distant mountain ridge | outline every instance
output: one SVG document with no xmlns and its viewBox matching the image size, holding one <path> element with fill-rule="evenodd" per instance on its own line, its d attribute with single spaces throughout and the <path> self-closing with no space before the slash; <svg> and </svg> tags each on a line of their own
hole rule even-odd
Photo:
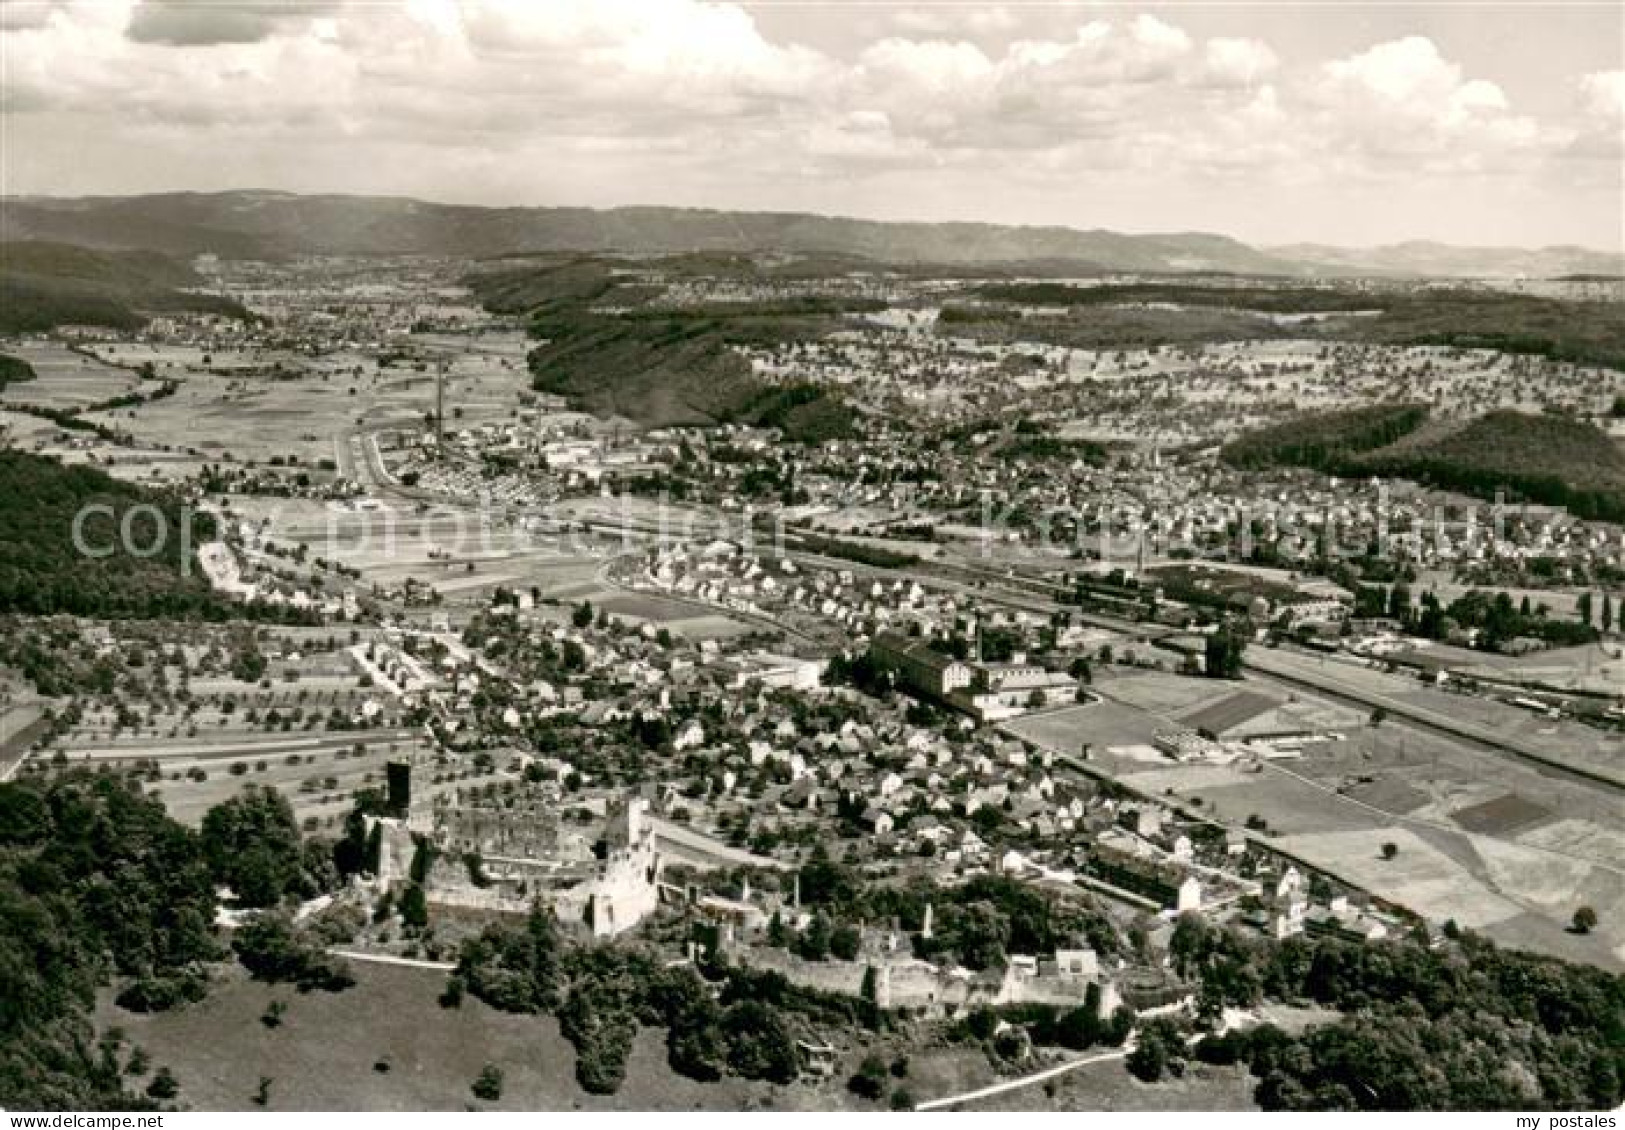
<svg viewBox="0 0 1625 1130">
<path fill-rule="evenodd" d="M 1372 252 L 1308 245 L 1263 250 L 1223 235 L 1195 232 L 1148 234 L 964 222 L 887 222 L 798 213 L 742 212 L 663 207 L 488 207 L 440 204 L 395 197 L 296 194 L 269 190 L 81 198 L 11 197 L 0 208 L 0 240 L 45 239 L 116 249 L 142 248 L 182 256 L 213 253 L 226 257 L 283 258 L 305 254 L 370 255 L 424 254 L 481 258 L 527 251 L 650 254 L 767 252 L 856 257 L 882 263 L 998 266 L 1019 274 L 1024 267 L 1052 275 L 1095 272 L 1218 273 L 1311 276 L 1324 274 L 1531 273 L 1477 270 L 1477 264 L 1518 263 L 1517 256 L 1535 256 L 1547 275 L 1625 271 L 1625 258 L 1571 247 L 1523 252 L 1407 244 Z M 1434 264 L 1455 265 L 1447 271 L 1413 269 Z"/>
<path fill-rule="evenodd" d="M 16 198 L 7 200 L 0 218 L 0 239 L 50 239 L 121 248 L 142 247 L 183 255 L 203 253 L 276 258 L 304 254 L 497 256 L 518 251 L 650 254 L 777 251 L 806 254 L 854 255 L 881 262 L 990 263 L 1065 260 L 1082 270 L 1294 272 L 1297 267 L 1230 238 L 1206 234 L 1126 235 L 1112 232 L 967 223 L 891 223 L 804 214 L 648 207 L 606 209 L 444 205 L 400 198 L 233 192 L 74 199 Z"/>
<path fill-rule="evenodd" d="M 1572 245 L 1560 245 L 1531 249 L 1511 247 L 1464 247 L 1429 241 L 1413 241 L 1370 248 L 1353 248 L 1314 244 L 1293 244 L 1266 249 L 1279 257 L 1312 264 L 1327 273 L 1444 277 L 1510 277 L 1555 278 L 1574 275 L 1625 277 L 1625 254 L 1609 253 Z"/>
</svg>

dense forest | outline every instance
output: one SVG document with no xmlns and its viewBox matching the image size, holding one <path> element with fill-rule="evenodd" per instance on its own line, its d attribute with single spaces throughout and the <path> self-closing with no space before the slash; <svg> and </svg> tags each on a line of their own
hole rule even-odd
<svg viewBox="0 0 1625 1130">
<path fill-rule="evenodd" d="M 1236 467 L 1299 466 L 1330 473 L 1344 473 L 1351 469 L 1353 456 L 1389 445 L 1418 428 L 1427 419 L 1428 407 L 1418 404 L 1385 404 L 1302 416 L 1244 435 L 1221 449 L 1222 460 Z"/>
<path fill-rule="evenodd" d="M 1500 490 L 1533 502 L 1565 506 L 1579 517 L 1617 521 L 1625 520 L 1625 452 L 1603 432 L 1587 423 L 1555 415 L 1496 410 L 1452 430 L 1426 431 L 1361 458 L 1358 465 L 1365 471 L 1404 477 L 1490 499 Z"/>
<path fill-rule="evenodd" d="M 189 554 L 213 534 L 208 516 L 186 511 L 178 498 L 114 479 L 94 467 L 65 465 L 41 456 L 14 450 L 0 450 L 0 611 L 42 615 L 62 613 L 108 617 L 225 617 L 243 610 L 214 594 Z M 95 551 L 113 550 L 103 557 L 84 554 L 74 543 L 75 520 L 83 513 L 80 529 L 82 544 Z M 152 556 L 137 556 L 130 548 L 143 552 L 157 546 Z M 120 534 L 121 526 L 131 533 L 128 546 Z"/>
<path fill-rule="evenodd" d="M 1300 417 L 1242 436 L 1222 449 L 1221 458 L 1240 468 L 1279 465 L 1301 466 L 1339 475 L 1382 475 L 1406 478 L 1492 500 L 1502 492 L 1511 500 L 1565 506 L 1579 517 L 1618 521 L 1625 518 L 1625 451 L 1594 425 L 1562 416 L 1497 410 L 1463 423 L 1439 423 L 1425 427 L 1426 409 L 1418 405 L 1383 405 Z"/>
<path fill-rule="evenodd" d="M 1563 300 L 1485 290 L 1388 287 L 1225 285 L 1168 282 L 1083 287 L 1058 283 L 995 284 L 976 289 L 971 296 L 1013 306 L 1064 307 L 1075 313 L 1067 318 L 1027 319 L 1027 330 L 1070 339 L 1055 344 L 1085 345 L 1091 332 L 1098 347 L 1228 340 L 1250 337 L 1312 336 L 1326 340 L 1489 349 L 1625 370 L 1625 311 L 1618 303 Z M 1318 319 L 1284 328 L 1249 314 L 1314 314 Z M 1377 310 L 1376 316 L 1339 316 Z M 1155 341 L 1154 326 L 1162 331 L 1161 341 Z"/>
<path fill-rule="evenodd" d="M 999 302 L 1041 306 L 1098 306 L 1148 304 L 1209 307 L 1277 313 L 1299 313 L 1345 311 L 1373 307 L 1370 296 L 1327 287 L 1242 284 L 1233 285 L 1166 283 L 1131 283 L 1084 286 L 1055 282 L 1035 283 L 1000 283 L 980 287 L 975 293 L 980 297 Z"/>
<path fill-rule="evenodd" d="M 97 1039 L 89 1018 L 95 988 L 114 976 L 152 983 L 201 982 L 201 965 L 223 956 L 212 930 L 215 908 L 214 887 L 198 835 L 169 819 L 162 806 L 110 776 L 73 775 L 47 784 L 31 779 L 0 785 L 0 972 L 6 1006 L 0 1009 L 0 1104 L 12 1109 L 57 1110 L 142 1109 L 151 1101 L 127 1090 L 116 1047 Z"/>
<path fill-rule="evenodd" d="M 1210 1062 L 1248 1062 L 1258 1079 L 1257 1100 L 1268 1110 L 1410 1110 L 1615 1109 L 1625 1097 L 1625 976 L 1498 947 L 1448 926 L 1455 943 L 1438 948 L 1411 937 L 1371 944 L 1299 937 L 1277 943 L 1249 937 L 1185 914 L 1176 927 L 1170 950 L 1177 970 L 1200 983 L 1199 1009 L 1211 1015 L 1226 1005 L 1250 1005 L 1264 999 L 1312 1003 L 1337 1009 L 1342 1017 L 1292 1037 L 1270 1025 L 1197 1043 L 1195 1055 Z M 1182 1044 L 1160 1049 L 1169 1062 L 1185 1054 Z"/>
<path fill-rule="evenodd" d="M 209 313 L 246 320 L 253 316 L 234 299 L 182 289 L 202 285 L 202 280 L 185 264 L 155 252 L 97 250 L 48 241 L 16 241 L 0 245 L 0 333 L 42 333 L 62 325 L 96 325 L 127 331 L 140 328 L 151 314 L 187 311 Z"/>
</svg>

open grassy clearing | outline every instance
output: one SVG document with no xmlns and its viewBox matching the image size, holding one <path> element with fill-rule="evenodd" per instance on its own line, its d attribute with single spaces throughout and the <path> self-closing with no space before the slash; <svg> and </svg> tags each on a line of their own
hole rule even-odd
<svg viewBox="0 0 1625 1130">
<path fill-rule="evenodd" d="M 1110 757 L 1097 752 L 1110 746 L 1148 743 L 1157 731 L 1168 728 L 1167 722 L 1141 710 L 1110 701 L 1102 701 L 1067 709 L 1040 712 L 1019 717 L 1003 725 L 1004 729 L 1042 747 L 1076 755 L 1086 742 L 1091 745 L 1091 757 Z"/>
<path fill-rule="evenodd" d="M 1105 1061 L 1080 1067 L 1045 1084 L 1023 1088 L 964 1104 L 959 1109 L 974 1111 L 1027 1112 L 1104 1111 L 1250 1111 L 1259 1109 L 1252 1097 L 1257 1082 L 1245 1067 L 1214 1067 L 1192 1062 L 1181 1079 L 1165 1078 L 1155 1084 L 1145 1084 L 1131 1075 L 1120 1061 Z"/>
<path fill-rule="evenodd" d="M 1156 713 L 1172 716 L 1194 710 L 1225 697 L 1236 689 L 1224 683 L 1153 671 L 1125 670 L 1105 673 L 1097 677 L 1094 689 L 1115 701 Z"/>
<path fill-rule="evenodd" d="M 180 1103 L 194 1110 L 249 1110 L 261 1077 L 270 1078 L 268 1110 L 715 1110 L 827 1108 L 842 1104 L 838 1084 L 819 1089 L 730 1081 L 704 1085 L 674 1074 L 666 1064 L 662 1033 L 648 1029 L 639 1034 L 621 1091 L 612 1097 L 587 1095 L 574 1081 L 574 1052 L 553 1018 L 502 1014 L 469 997 L 459 1009 L 442 1009 L 435 1000 L 445 984 L 445 975 L 427 970 L 353 963 L 357 984 L 346 992 L 300 994 L 289 987 L 260 985 L 235 968 L 222 976 L 205 1002 L 171 1013 L 140 1016 L 102 1001 L 97 1014 L 99 1025 L 118 1025 L 160 1065 L 168 1065 L 181 1083 Z M 469 1086 L 487 1062 L 501 1068 L 506 1079 L 501 1100 L 486 1104 L 474 1099 Z M 286 1002 L 287 1010 L 280 1027 L 268 1028 L 259 1021 L 272 1001 Z"/>
</svg>

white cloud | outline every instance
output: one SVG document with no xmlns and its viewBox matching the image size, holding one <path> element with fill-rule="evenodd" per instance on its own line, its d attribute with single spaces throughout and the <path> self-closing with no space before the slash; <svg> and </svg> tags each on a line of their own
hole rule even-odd
<svg viewBox="0 0 1625 1130">
<path fill-rule="evenodd" d="M 1273 50 L 1266 44 L 1256 39 L 1219 37 L 1207 41 L 1204 50 L 1205 73 L 1218 85 L 1250 86 L 1259 82 L 1276 69 L 1279 61 Z"/>
<path fill-rule="evenodd" d="M 1586 74 L 1579 80 L 1584 109 L 1598 118 L 1625 117 L 1625 69 Z"/>
<path fill-rule="evenodd" d="M 1357 175 L 1394 177 L 1408 173 L 1505 169 L 1542 158 L 1559 148 L 1560 132 L 1514 111 L 1501 87 L 1487 80 L 1466 78 L 1461 67 L 1445 58 L 1429 38 L 1413 36 L 1377 45 L 1350 57 L 1326 62 L 1308 92 L 1315 137 L 1345 170 Z"/>
<path fill-rule="evenodd" d="M 1374 96 L 1395 104 L 1405 103 L 1421 97 L 1435 97 L 1441 90 L 1447 93 L 1459 82 L 1459 68 L 1443 59 L 1430 39 L 1420 36 L 1411 36 L 1396 41 L 1380 44 L 1349 58 L 1332 61 L 1326 64 L 1325 71 L 1332 84 Z"/>
<path fill-rule="evenodd" d="M 1282 58 L 1268 41 L 1244 36 L 1201 38 L 1157 15 L 1069 17 L 1065 9 L 899 8 L 873 22 L 887 33 L 839 48 L 801 44 L 766 32 L 746 6 L 707 0 L 405 0 L 401 5 L 323 0 L 197 6 L 172 0 L 70 0 L 54 5 L 0 5 L 1 107 L 31 142 L 8 153 L 10 189 L 49 190 L 64 168 L 94 190 L 116 190 L 117 166 L 80 162 L 88 141 L 61 139 L 46 123 L 70 120 L 114 153 L 133 146 L 181 174 L 294 184 L 337 167 L 348 187 L 454 195 L 599 186 L 654 202 L 680 191 L 725 202 L 750 189 L 755 206 L 775 206 L 770 193 L 825 182 L 840 209 L 842 177 L 871 184 L 849 199 L 950 197 L 944 167 L 966 177 L 964 214 L 1004 204 L 1003 183 L 1060 203 L 1085 186 L 1130 200 L 1161 193 L 1203 203 L 1221 189 L 1301 190 L 1305 199 L 1350 182 L 1385 185 L 1398 198 L 1421 171 L 1440 178 L 1495 172 L 1532 181 L 1553 162 L 1616 153 L 1625 116 L 1625 71 L 1576 76 L 1573 120 L 1542 120 L 1523 112 L 1490 76 L 1468 73 L 1425 36 L 1400 37 L 1335 59 Z"/>
</svg>

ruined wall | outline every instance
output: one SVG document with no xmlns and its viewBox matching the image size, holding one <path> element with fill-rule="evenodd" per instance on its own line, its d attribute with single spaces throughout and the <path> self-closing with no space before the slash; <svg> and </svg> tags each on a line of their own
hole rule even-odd
<svg viewBox="0 0 1625 1130">
<path fill-rule="evenodd" d="M 776 971 L 798 986 L 855 997 L 860 997 L 866 970 L 872 966 L 876 971 L 876 998 L 881 1007 L 937 1010 L 982 1005 L 1036 1003 L 1073 1007 L 1083 1003 L 1089 983 L 1088 979 L 1020 976 L 1012 968 L 1001 976 L 989 974 L 959 975 L 911 956 L 881 957 L 849 962 L 837 960 L 809 961 L 780 948 L 736 946 L 728 948 L 730 957 L 741 966 Z M 1102 1015 L 1115 1009 L 1120 999 L 1110 984 L 1102 984 Z"/>
</svg>

